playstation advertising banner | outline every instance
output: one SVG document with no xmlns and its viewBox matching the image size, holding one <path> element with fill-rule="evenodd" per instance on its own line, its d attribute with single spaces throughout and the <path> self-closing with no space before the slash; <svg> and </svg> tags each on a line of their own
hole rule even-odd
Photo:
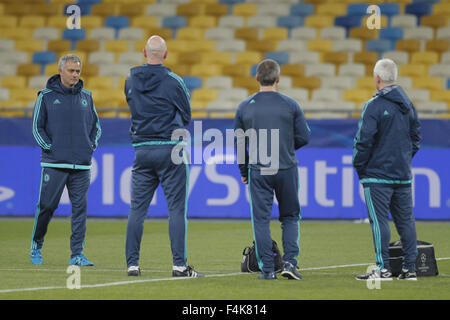
<svg viewBox="0 0 450 320">
<path fill-rule="evenodd" d="M 309 120 L 312 133 L 310 145 L 297 151 L 299 179 L 300 184 L 299 195 L 303 219 L 358 219 L 367 217 L 362 189 L 352 165 L 352 141 L 357 129 L 357 120 Z M 205 218 L 250 218 L 250 212 L 247 187 L 241 182 L 234 149 L 229 147 L 233 120 L 196 120 L 188 127 L 189 137 L 188 151 L 190 162 L 188 217 Z M 34 216 L 38 200 L 41 175 L 40 158 L 40 149 L 33 140 L 30 119 L 0 119 L 0 216 Z M 87 215 L 99 217 L 127 217 L 130 203 L 131 173 L 134 153 L 128 133 L 130 121 L 121 119 L 102 119 L 102 135 L 98 149 L 94 153 Z M 421 149 L 413 160 L 413 187 L 414 211 L 417 219 L 432 220 L 450 220 L 450 121 L 422 120 L 422 127 L 424 138 Z M 158 188 L 149 209 L 149 217 L 167 217 L 167 206 L 162 189 Z M 65 190 L 55 216 L 68 216 L 72 213 L 68 195 Z M 279 216 L 275 199 L 273 217 Z"/>
</svg>

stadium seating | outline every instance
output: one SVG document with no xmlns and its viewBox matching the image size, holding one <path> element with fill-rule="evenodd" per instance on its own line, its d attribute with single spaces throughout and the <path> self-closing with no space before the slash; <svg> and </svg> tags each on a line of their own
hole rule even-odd
<svg viewBox="0 0 450 320">
<path fill-rule="evenodd" d="M 123 82 L 131 67 L 145 62 L 142 51 L 149 36 L 157 33 L 165 38 L 170 51 L 165 64 L 182 77 L 192 92 L 193 115 L 217 117 L 230 117 L 240 100 L 259 89 L 255 79 L 256 64 L 263 58 L 270 58 L 280 62 L 282 73 L 279 90 L 294 97 L 308 109 L 307 117 L 333 116 L 346 117 L 358 116 L 364 101 L 371 97 L 374 91 L 372 75 L 374 63 L 381 57 L 392 58 L 399 66 L 399 83 L 409 90 L 420 114 L 433 114 L 438 116 L 449 112 L 450 102 L 447 92 L 450 85 L 450 5 L 449 1 L 425 1 L 407 0 L 388 2 L 374 1 L 380 8 L 381 30 L 370 30 L 365 26 L 368 20 L 367 5 L 356 1 L 308 0 L 271 1 L 263 0 L 131 0 L 24 0 L 20 4 L 10 0 L 0 0 L 0 85 L 0 106 L 11 106 L 16 111 L 6 115 L 30 115 L 19 108 L 29 111 L 35 96 L 28 93 L 45 85 L 45 79 L 57 72 L 58 57 L 68 52 L 79 54 L 83 61 L 82 76 L 88 89 L 95 89 L 101 116 L 129 116 L 123 94 Z M 81 6 L 81 29 L 67 29 L 66 8 L 72 3 Z M 24 89 L 21 97 L 19 89 Z"/>
</svg>

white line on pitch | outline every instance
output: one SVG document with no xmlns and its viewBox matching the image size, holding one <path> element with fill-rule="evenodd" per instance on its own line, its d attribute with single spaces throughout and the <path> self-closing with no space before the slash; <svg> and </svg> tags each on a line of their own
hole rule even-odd
<svg viewBox="0 0 450 320">
<path fill-rule="evenodd" d="M 164 281 L 175 281 L 180 280 L 193 279 L 186 277 L 172 277 L 168 278 L 148 279 L 126 281 L 122 281 L 106 283 L 89 285 L 82 285 L 81 288 L 88 288 L 103 287 L 123 285 L 141 283 L 155 282 Z M 66 289 L 66 286 L 55 286 L 51 287 L 40 287 L 30 288 L 8 289 L 0 290 L 0 293 L 22 292 L 29 291 L 49 290 L 54 289 Z M 311 270 L 318 270 L 331 269 L 351 267 L 360 266 L 365 266 L 373 263 L 361 263 L 359 264 L 354 264 L 340 265 L 319 267 L 301 268 L 300 270 L 306 271 Z M 250 273 L 234 272 L 236 273 L 215 274 L 209 275 L 205 275 L 205 277 L 223 277 L 248 274 Z M 435 260 L 450 260 L 450 257 L 445 257 L 443 258 L 438 258 Z"/>
</svg>

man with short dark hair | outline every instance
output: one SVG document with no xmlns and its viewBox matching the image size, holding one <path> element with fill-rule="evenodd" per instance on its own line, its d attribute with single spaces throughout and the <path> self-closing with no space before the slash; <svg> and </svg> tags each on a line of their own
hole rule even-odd
<svg viewBox="0 0 450 320">
<path fill-rule="evenodd" d="M 367 102 L 363 110 L 354 142 L 353 157 L 353 165 L 364 188 L 365 199 L 372 231 L 376 257 L 376 268 L 370 273 L 357 276 L 357 280 L 392 280 L 392 274 L 389 263 L 389 251 L 390 231 L 388 215 L 390 211 L 400 237 L 404 254 L 403 267 L 399 279 L 416 280 L 415 264 L 417 253 L 417 244 L 414 214 L 412 208 L 412 197 L 411 184 L 412 180 L 411 161 L 419 149 L 421 138 L 420 125 L 415 108 L 401 87 L 394 84 L 397 78 L 397 67 L 394 61 L 387 59 L 380 59 L 374 67 L 374 80 L 375 86 L 378 91 L 374 97 Z"/>
<path fill-rule="evenodd" d="M 234 125 L 237 142 L 238 161 L 243 183 L 248 184 L 250 200 L 250 206 L 255 243 L 256 255 L 261 273 L 258 278 L 270 280 L 277 278 L 274 269 L 274 261 L 270 231 L 270 223 L 274 192 L 279 204 L 279 218 L 282 229 L 282 241 L 284 252 L 283 258 L 285 262 L 281 275 L 290 279 L 301 280 L 301 276 L 296 270 L 298 262 L 297 257 L 300 251 L 299 246 L 299 226 L 301 215 L 298 193 L 299 187 L 297 161 L 295 150 L 301 148 L 309 142 L 310 132 L 304 114 L 297 102 L 291 98 L 277 92 L 277 84 L 280 79 L 280 68 L 277 62 L 270 59 L 266 59 L 257 65 L 256 79 L 260 85 L 260 91 L 241 102 L 236 113 Z"/>
<path fill-rule="evenodd" d="M 64 187 L 67 187 L 72 206 L 70 247 L 72 252 L 69 265 L 88 266 L 94 265 L 83 254 L 86 227 L 88 190 L 90 182 L 90 174 L 92 154 L 97 147 L 101 132 L 99 120 L 90 91 L 83 88 L 83 82 L 80 78 L 81 70 L 81 61 L 77 56 L 70 54 L 62 57 L 59 61 L 59 74 L 50 77 L 44 90 L 40 91 L 34 108 L 32 129 L 34 137 L 41 148 L 41 165 L 42 169 L 39 199 L 36 212 L 32 238 L 30 258 L 33 264 L 43 264 L 42 248 L 48 225 L 59 203 Z"/>
</svg>

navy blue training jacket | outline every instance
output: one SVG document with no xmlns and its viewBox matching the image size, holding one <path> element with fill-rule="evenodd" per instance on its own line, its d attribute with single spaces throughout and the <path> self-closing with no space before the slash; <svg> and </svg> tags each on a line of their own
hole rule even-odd
<svg viewBox="0 0 450 320">
<path fill-rule="evenodd" d="M 45 167 L 79 169 L 90 169 L 92 154 L 98 145 L 98 141 L 101 135 L 101 130 L 99 118 L 96 112 L 92 97 L 91 92 L 83 88 L 83 82 L 81 79 L 74 88 L 68 88 L 61 84 L 60 75 L 53 75 L 47 82 L 46 89 L 39 92 L 34 108 L 33 115 L 32 128 L 33 136 L 41 148 L 41 166 Z"/>
<path fill-rule="evenodd" d="M 279 129 L 279 169 L 288 169 L 298 164 L 298 162 L 295 151 L 309 142 L 310 134 L 310 129 L 307 123 L 304 115 L 298 103 L 293 99 L 287 96 L 277 92 L 258 92 L 241 102 L 237 110 L 234 122 L 234 129 L 241 129 L 245 132 L 249 129 L 255 129 L 258 133 L 260 129 L 267 129 L 267 142 L 268 150 L 267 154 L 271 156 L 271 135 L 270 131 L 273 129 Z M 248 177 L 248 167 L 254 169 L 268 167 L 267 164 L 261 163 L 259 159 L 253 163 L 249 163 L 249 139 L 246 139 L 245 156 L 245 163 L 239 165 L 241 176 Z M 265 136 L 259 136 L 258 140 L 263 138 Z"/>
<path fill-rule="evenodd" d="M 354 141 L 353 154 L 353 165 L 357 172 L 361 183 L 404 184 L 409 185 L 412 181 L 411 162 L 412 158 L 419 149 L 421 140 L 420 124 L 414 106 L 401 87 L 393 85 L 382 89 L 370 100 L 365 104 Z"/>
<path fill-rule="evenodd" d="M 130 74 L 125 83 L 125 93 L 131 114 L 131 122 L 130 133 L 134 147 L 149 144 L 155 144 L 171 140 L 172 132 L 177 129 L 183 128 L 191 121 L 190 94 L 183 80 L 169 69 L 162 65 L 154 65 L 144 64 L 144 65 L 132 68 Z"/>
</svg>

